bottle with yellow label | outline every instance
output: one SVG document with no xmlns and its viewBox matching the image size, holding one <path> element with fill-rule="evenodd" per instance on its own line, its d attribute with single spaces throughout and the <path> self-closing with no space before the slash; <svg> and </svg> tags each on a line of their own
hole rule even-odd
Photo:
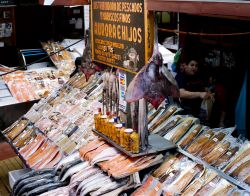
<svg viewBox="0 0 250 196">
<path fill-rule="evenodd" d="M 100 120 L 102 113 L 101 112 L 101 108 L 98 108 L 98 112 L 95 113 L 94 116 L 95 129 L 98 130 L 99 130 L 99 126 Z"/>
<path fill-rule="evenodd" d="M 140 141 L 139 135 L 136 131 L 132 131 L 134 132 L 130 135 L 130 149 L 132 153 L 139 153 Z"/>
<path fill-rule="evenodd" d="M 120 137 L 119 135 L 120 145 L 122 147 L 124 147 L 124 133 L 126 128 L 125 127 L 125 122 L 122 122 L 122 128 L 120 130 Z"/>
<path fill-rule="evenodd" d="M 120 142 L 120 131 L 122 127 L 122 124 L 120 123 L 115 125 L 116 129 L 114 139 L 116 140 L 114 140 L 119 146 Z"/>
<path fill-rule="evenodd" d="M 130 135 L 132 134 L 133 130 L 134 129 L 125 129 L 124 133 L 124 137 L 122 138 L 124 138 L 123 143 L 124 141 L 124 148 L 128 151 L 132 150 L 130 148 Z"/>
</svg>

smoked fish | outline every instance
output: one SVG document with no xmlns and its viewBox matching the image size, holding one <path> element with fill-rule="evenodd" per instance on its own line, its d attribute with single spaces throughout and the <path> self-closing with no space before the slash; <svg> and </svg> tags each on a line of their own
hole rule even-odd
<svg viewBox="0 0 250 196">
<path fill-rule="evenodd" d="M 214 134 L 215 133 L 211 130 L 208 130 L 206 131 L 195 140 L 194 141 L 187 149 L 187 150 L 189 153 L 194 154 L 198 153 L 209 140 Z"/>
<path fill-rule="evenodd" d="M 201 130 L 202 129 L 202 125 L 199 124 L 197 125 L 192 126 L 195 128 L 192 131 L 185 136 L 184 137 L 178 144 L 183 150 L 186 146 L 187 146 L 194 140 Z"/>
</svg>

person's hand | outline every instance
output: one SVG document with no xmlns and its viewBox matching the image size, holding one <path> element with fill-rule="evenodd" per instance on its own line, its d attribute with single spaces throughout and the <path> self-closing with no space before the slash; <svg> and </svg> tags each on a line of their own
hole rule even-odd
<svg viewBox="0 0 250 196">
<path fill-rule="evenodd" d="M 200 94 L 200 98 L 202 99 L 206 99 L 204 100 L 209 99 L 212 97 L 212 94 L 208 92 L 201 92 Z"/>
</svg>

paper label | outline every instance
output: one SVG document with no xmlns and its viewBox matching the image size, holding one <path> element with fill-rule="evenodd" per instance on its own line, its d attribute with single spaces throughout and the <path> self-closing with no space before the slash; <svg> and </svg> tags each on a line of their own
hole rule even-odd
<svg viewBox="0 0 250 196">
<path fill-rule="evenodd" d="M 224 149 L 222 148 L 217 149 L 221 152 L 224 152 Z"/>
<path fill-rule="evenodd" d="M 216 142 L 219 140 L 217 138 L 213 138 L 213 141 Z"/>
<path fill-rule="evenodd" d="M 232 154 L 232 152 L 227 152 L 226 154 L 229 156 L 233 155 Z"/>
<path fill-rule="evenodd" d="M 215 183 L 211 182 L 209 182 L 209 184 L 211 187 L 215 187 L 216 186 Z"/>
<path fill-rule="evenodd" d="M 174 111 L 172 107 L 169 111 L 169 112 L 173 112 Z"/>
<path fill-rule="evenodd" d="M 205 137 L 210 138 L 210 134 L 205 134 Z"/>
<path fill-rule="evenodd" d="M 175 176 L 174 175 L 172 172 L 168 175 L 171 177 Z"/>
<path fill-rule="evenodd" d="M 197 133 L 198 130 L 195 129 L 191 132 L 196 133 Z"/>
<path fill-rule="evenodd" d="M 193 174 L 195 171 L 194 169 L 191 169 L 190 172 L 191 173 Z"/>
</svg>

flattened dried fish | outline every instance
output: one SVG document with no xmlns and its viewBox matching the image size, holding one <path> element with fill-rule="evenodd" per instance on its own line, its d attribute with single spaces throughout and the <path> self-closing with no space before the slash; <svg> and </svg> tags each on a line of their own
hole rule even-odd
<svg viewBox="0 0 250 196">
<path fill-rule="evenodd" d="M 201 131 L 202 125 L 198 124 L 199 125 L 194 125 L 191 129 L 193 128 L 193 130 L 184 137 L 178 144 L 180 147 L 184 149 L 184 148 L 190 144 L 199 133 Z"/>
<path fill-rule="evenodd" d="M 205 132 L 201 135 L 192 143 L 191 144 L 187 149 L 188 152 L 194 154 L 198 153 L 201 149 L 209 140 L 214 134 L 215 133 L 211 130 L 209 130 Z"/>
<path fill-rule="evenodd" d="M 216 145 L 212 151 L 205 156 L 204 155 L 203 160 L 210 164 L 211 164 L 218 160 L 221 156 L 225 154 L 230 146 L 230 142 L 223 142 L 225 143 L 220 143 Z"/>
</svg>

